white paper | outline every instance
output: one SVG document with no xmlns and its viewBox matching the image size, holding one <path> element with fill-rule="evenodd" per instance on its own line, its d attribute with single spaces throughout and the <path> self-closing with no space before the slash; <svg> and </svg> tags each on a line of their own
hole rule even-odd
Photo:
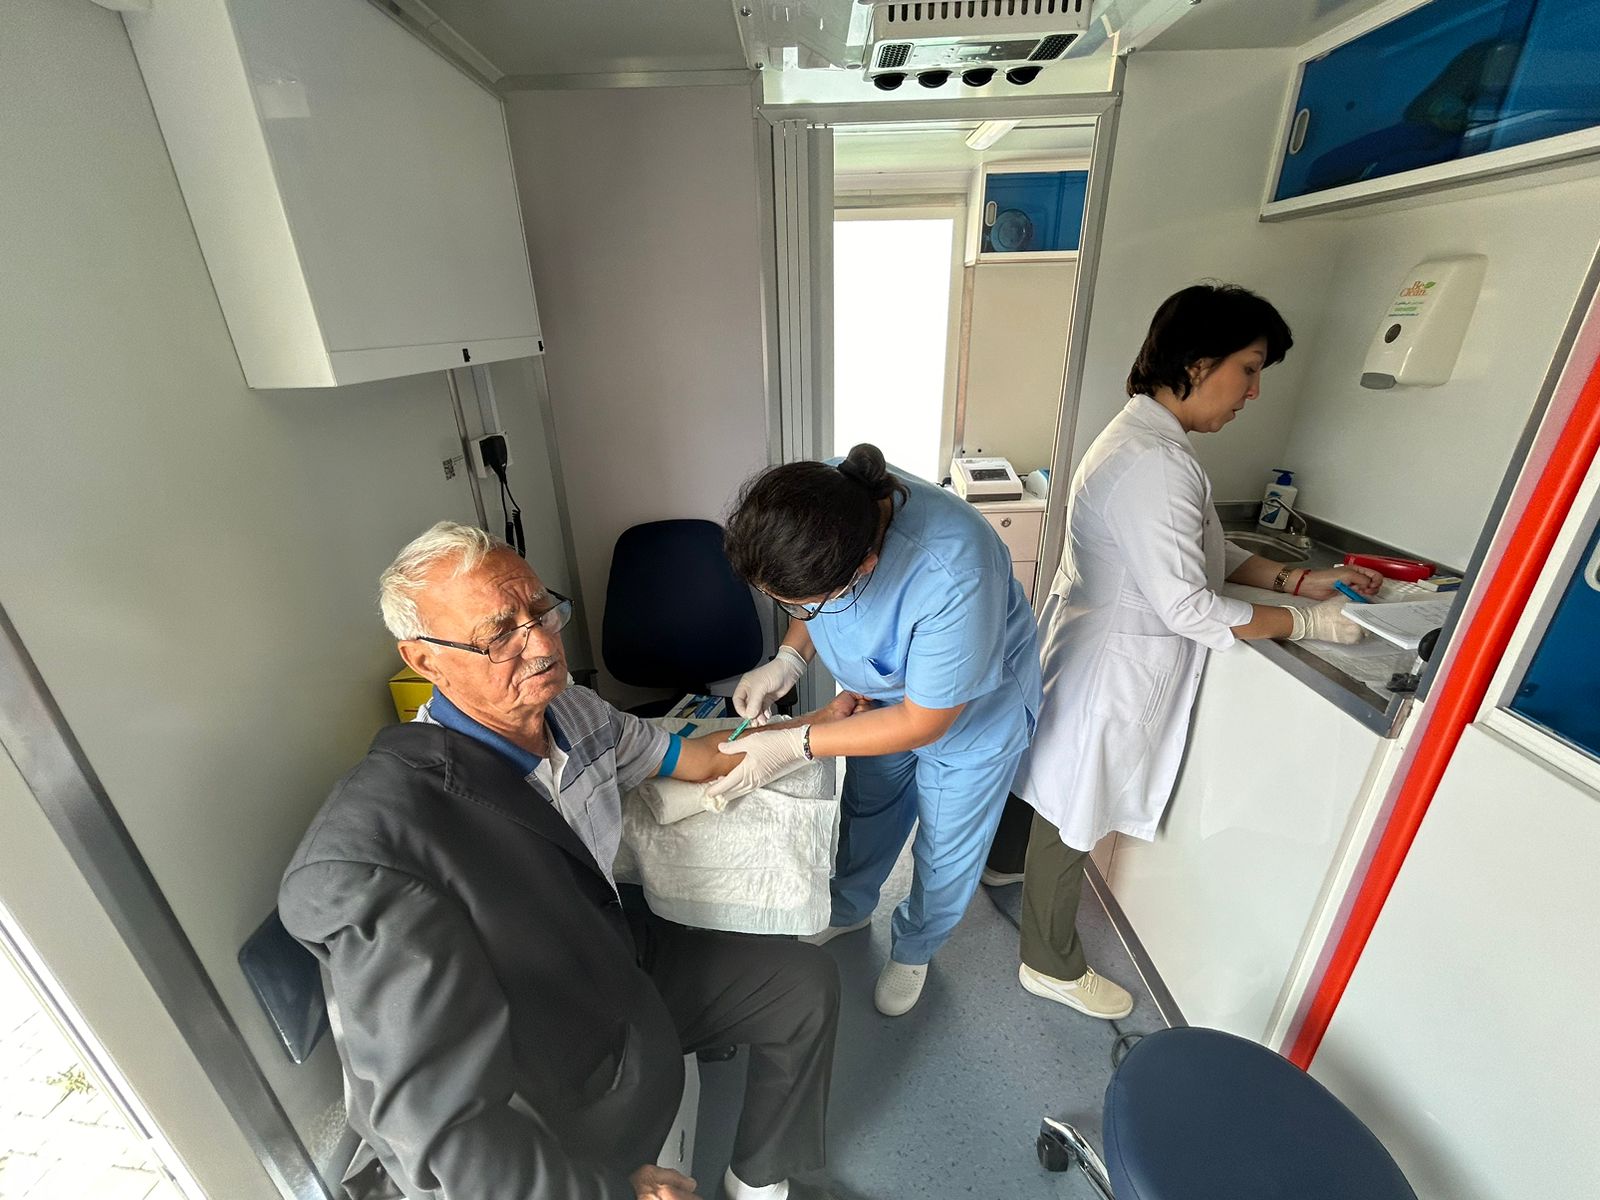
<svg viewBox="0 0 1600 1200">
<path fill-rule="evenodd" d="M 1446 593 L 1422 599 L 1369 604 L 1348 603 L 1342 611 L 1350 620 L 1386 640 L 1407 649 L 1416 649 L 1425 634 L 1443 625 L 1455 600 L 1456 593 Z"/>
</svg>

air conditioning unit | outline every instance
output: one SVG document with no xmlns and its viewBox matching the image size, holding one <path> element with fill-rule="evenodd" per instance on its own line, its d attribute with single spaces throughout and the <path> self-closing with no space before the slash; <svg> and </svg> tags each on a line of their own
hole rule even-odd
<svg viewBox="0 0 1600 1200">
<path fill-rule="evenodd" d="M 882 2 L 873 0 L 865 74 L 877 87 L 891 91 L 910 78 L 931 89 L 957 77 L 970 86 L 984 86 L 1002 72 L 1013 85 L 1030 84 L 1044 66 L 1060 57 L 1089 26 L 1091 0 L 935 0 Z"/>
</svg>

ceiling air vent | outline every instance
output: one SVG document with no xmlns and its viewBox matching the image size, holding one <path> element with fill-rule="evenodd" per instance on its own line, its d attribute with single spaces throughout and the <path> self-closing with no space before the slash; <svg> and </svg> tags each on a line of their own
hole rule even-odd
<svg viewBox="0 0 1600 1200">
<path fill-rule="evenodd" d="M 1044 39 L 1034 50 L 1030 55 L 1030 61 L 1039 62 L 1057 59 L 1076 38 L 1077 34 L 1056 34 Z"/>
<path fill-rule="evenodd" d="M 898 1 L 873 4 L 865 76 L 887 91 L 914 77 L 925 87 L 934 87 L 958 75 L 970 86 L 983 86 L 1002 71 L 1013 84 L 1030 83 L 1046 63 L 1061 57 L 1089 24 L 1089 0 L 925 0 L 921 3 Z"/>
<path fill-rule="evenodd" d="M 886 43 L 880 48 L 877 58 L 877 69 L 882 70 L 897 70 L 904 66 L 909 58 L 913 48 L 910 44 L 903 42 Z"/>
</svg>

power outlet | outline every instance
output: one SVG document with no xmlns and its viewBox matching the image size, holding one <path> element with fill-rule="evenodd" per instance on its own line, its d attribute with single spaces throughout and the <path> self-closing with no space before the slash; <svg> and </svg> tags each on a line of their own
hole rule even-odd
<svg viewBox="0 0 1600 1200">
<path fill-rule="evenodd" d="M 504 434 L 481 437 L 469 440 L 470 459 L 472 468 L 479 478 L 493 478 L 493 473 L 486 465 L 483 457 L 482 444 L 490 436 L 498 436 L 505 438 Z M 509 440 L 506 438 L 507 468 L 515 462 L 509 451 Z"/>
</svg>

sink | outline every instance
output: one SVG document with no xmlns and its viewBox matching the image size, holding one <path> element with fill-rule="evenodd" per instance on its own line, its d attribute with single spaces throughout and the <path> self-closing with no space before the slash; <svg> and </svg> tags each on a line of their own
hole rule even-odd
<svg viewBox="0 0 1600 1200">
<path fill-rule="evenodd" d="M 1308 561 L 1311 551 L 1297 546 L 1287 540 L 1267 534 L 1252 532 L 1231 532 L 1226 534 L 1226 540 L 1253 553 L 1280 563 L 1296 564 Z"/>
</svg>

